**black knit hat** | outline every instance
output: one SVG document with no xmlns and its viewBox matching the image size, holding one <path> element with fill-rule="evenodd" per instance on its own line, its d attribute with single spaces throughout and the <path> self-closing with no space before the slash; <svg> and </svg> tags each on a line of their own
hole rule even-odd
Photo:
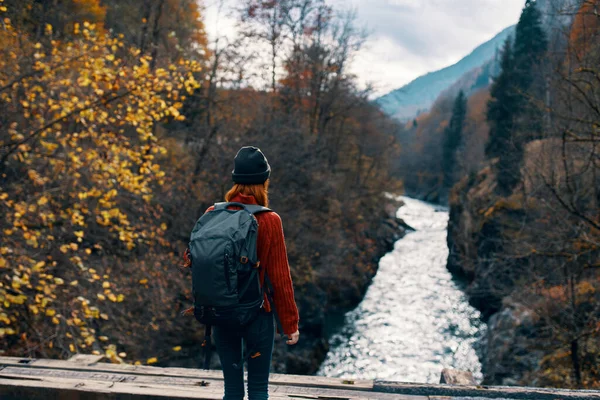
<svg viewBox="0 0 600 400">
<path fill-rule="evenodd" d="M 259 148 L 250 146 L 240 148 L 234 160 L 234 169 L 232 172 L 232 178 L 235 183 L 240 184 L 262 184 L 270 177 L 271 169 L 269 164 L 266 158 Z"/>
</svg>

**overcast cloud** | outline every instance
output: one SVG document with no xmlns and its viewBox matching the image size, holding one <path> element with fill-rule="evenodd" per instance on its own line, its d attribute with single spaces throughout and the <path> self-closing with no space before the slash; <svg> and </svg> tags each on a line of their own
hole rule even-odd
<svg viewBox="0 0 600 400">
<path fill-rule="evenodd" d="M 365 47 L 355 60 L 352 68 L 362 85 L 372 84 L 379 95 L 402 86 L 419 76 L 455 63 L 480 44 L 490 39 L 506 27 L 517 22 L 525 0 L 333 0 L 329 2 L 340 8 L 345 9 L 352 8 L 356 9 L 359 24 L 367 29 L 370 35 Z M 222 35 L 231 33 L 234 25 L 232 20 L 223 15 L 218 18 L 215 5 L 218 0 L 206 0 L 206 25 L 209 36 L 214 36 L 218 31 Z M 227 0 L 228 7 L 235 5 L 236 0 Z"/>
</svg>

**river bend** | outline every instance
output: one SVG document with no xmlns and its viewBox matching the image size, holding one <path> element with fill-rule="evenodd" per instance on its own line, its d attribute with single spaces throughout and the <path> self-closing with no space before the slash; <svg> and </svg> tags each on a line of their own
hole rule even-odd
<svg viewBox="0 0 600 400">
<path fill-rule="evenodd" d="M 361 304 L 346 315 L 343 328 L 330 339 L 330 351 L 320 370 L 319 375 L 344 378 L 392 380 L 410 382 L 437 383 L 443 367 L 472 371 L 477 379 L 481 379 L 481 366 L 475 348 L 486 326 L 481 322 L 479 312 L 469 305 L 466 296 L 446 268 L 448 253 L 446 242 L 448 215 L 447 209 L 402 196 L 405 205 L 398 210 L 398 216 L 415 229 L 395 244 L 395 249 L 380 260 L 379 269 Z"/>
</svg>

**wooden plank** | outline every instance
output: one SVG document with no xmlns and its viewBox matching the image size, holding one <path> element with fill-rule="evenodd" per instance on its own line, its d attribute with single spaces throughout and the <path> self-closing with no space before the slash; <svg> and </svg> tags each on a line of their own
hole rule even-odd
<svg viewBox="0 0 600 400">
<path fill-rule="evenodd" d="M 68 359 L 67 362 L 72 362 L 78 364 L 87 365 L 91 365 L 96 363 L 103 359 L 104 359 L 104 355 L 96 355 L 80 354 L 76 354 Z"/>
<path fill-rule="evenodd" d="M 25 399 L 32 400 L 98 400 L 164 400 L 168 399 L 187 400 L 217 400 L 222 399 L 222 392 L 203 393 L 184 391 L 174 387 L 164 388 L 150 386 L 146 387 L 137 387 L 124 383 L 96 382 L 98 381 L 85 382 L 59 378 L 38 380 L 0 379 L 0 397 L 4 400 L 21 400 Z"/>
<path fill-rule="evenodd" d="M 440 379 L 440 384 L 463 385 L 476 385 L 476 382 L 474 378 L 472 373 L 467 371 L 461 371 L 452 369 L 444 368 L 442 371 Z"/>
<path fill-rule="evenodd" d="M 337 399 L 360 400 L 428 400 L 426 397 L 418 396 L 376 393 L 368 391 L 343 390 L 337 389 L 327 389 L 311 387 L 277 386 L 273 387 L 269 387 L 269 392 L 270 396 L 279 396 L 284 398 L 293 399 L 305 398 L 310 399 L 316 398 L 319 399 Z"/>
<path fill-rule="evenodd" d="M 317 376 L 309 376 L 278 374 L 271 374 L 270 379 L 270 383 L 276 385 L 308 386 L 326 388 L 335 388 L 349 390 L 372 390 L 373 386 L 373 381 L 369 380 L 351 380 L 332 378 Z"/>
<path fill-rule="evenodd" d="M 223 380 L 203 380 L 195 378 L 186 378 L 168 377 L 112 373 L 75 370 L 66 370 L 16 367 L 8 366 L 0 370 L 0 377 L 4 378 L 27 379 L 57 378 L 66 379 L 78 379 L 84 381 L 125 382 L 140 384 L 151 384 L 170 385 L 180 387 L 207 387 L 207 386 L 223 388 Z"/>
<path fill-rule="evenodd" d="M 198 388 L 169 386 L 154 384 L 143 384 L 131 382 L 105 382 L 53 377 L 37 377 L 33 379 L 10 379 L 0 378 L 0 396 L 3 400 L 24 399 L 36 400 L 40 399 L 49 400 L 53 399 L 68 400 L 116 400 L 181 399 L 210 400 L 221 399 L 223 395 L 223 388 L 216 388 L 204 387 Z M 280 386 L 274 390 L 270 390 L 270 398 L 274 400 L 306 399 L 353 400 L 427 400 L 427 398 L 411 396 L 387 394 L 381 394 L 353 391 L 343 391 L 326 389 Z"/>
<path fill-rule="evenodd" d="M 191 378 L 217 380 L 223 380 L 222 371 L 209 371 L 185 368 L 166 368 L 147 366 L 137 366 L 126 364 L 119 364 L 97 363 L 92 365 L 77 365 L 78 370 L 112 373 L 126 373 L 143 374 L 155 376 L 187 377 Z M 367 380 L 350 380 L 313 376 L 301 376 L 281 374 L 271 374 L 269 382 L 273 385 L 282 385 L 303 386 L 327 388 L 351 390 L 371 390 L 373 387 L 373 381 Z M 0 365 L 11 366 L 19 366 L 33 368 L 44 368 L 69 370 L 74 366 L 67 361 L 61 360 L 39 359 L 31 359 L 11 357 L 0 357 Z"/>
<path fill-rule="evenodd" d="M 187 378 L 160 377 L 141 375 L 90 372 L 86 371 L 70 371 L 51 369 L 15 367 L 9 366 L 0 370 L 0 379 L 26 380 L 65 384 L 69 383 L 78 384 L 84 383 L 89 384 L 96 382 L 110 385 L 114 384 L 124 385 L 129 385 L 131 393 L 137 393 L 137 388 L 153 388 L 159 393 L 166 392 L 170 393 L 172 388 L 176 388 L 181 396 L 188 394 L 195 396 L 199 394 L 205 396 L 199 398 L 211 398 L 214 394 L 218 398 L 222 397 L 224 390 L 223 381 L 199 381 Z M 314 387 L 306 387 L 284 386 L 270 386 L 270 393 L 272 398 L 281 398 L 334 399 L 363 400 L 370 399 L 391 400 L 395 399 L 408 400 L 428 400 L 424 397 L 420 397 L 392 394 L 379 394 L 365 391 L 330 389 Z"/>
<path fill-rule="evenodd" d="M 422 396 L 474 397 L 484 399 L 494 398 L 497 399 L 503 399 L 507 398 L 517 400 L 600 400 L 600 391 L 581 390 L 550 389 L 526 387 L 488 386 L 466 386 L 444 385 L 424 384 L 378 381 L 374 381 L 374 392 L 408 394 Z"/>
</svg>

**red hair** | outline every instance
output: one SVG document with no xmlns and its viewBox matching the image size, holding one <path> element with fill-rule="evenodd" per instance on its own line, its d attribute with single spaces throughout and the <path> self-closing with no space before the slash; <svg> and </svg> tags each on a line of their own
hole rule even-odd
<svg viewBox="0 0 600 400">
<path fill-rule="evenodd" d="M 269 179 L 262 184 L 254 184 L 250 185 L 240 184 L 236 184 L 229 190 L 225 196 L 225 200 L 229 202 L 238 194 L 242 194 L 248 196 L 253 196 L 256 200 L 259 205 L 266 207 L 268 207 L 269 200 L 268 199 L 268 193 Z"/>
</svg>

